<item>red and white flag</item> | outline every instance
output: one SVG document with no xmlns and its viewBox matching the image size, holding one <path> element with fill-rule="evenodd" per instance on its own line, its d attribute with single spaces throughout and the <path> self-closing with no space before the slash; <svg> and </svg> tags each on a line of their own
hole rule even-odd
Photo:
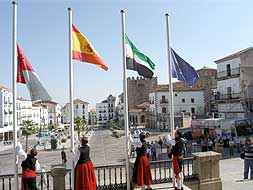
<svg viewBox="0 0 253 190">
<path fill-rule="evenodd" d="M 43 101 L 51 100 L 51 98 L 47 91 L 44 87 L 42 83 L 27 59 L 22 51 L 18 45 L 17 43 L 18 66 L 17 79 L 18 84 L 19 83 L 21 83 L 26 84 L 27 88 L 28 88 L 31 100 L 34 101 L 40 100 Z"/>
</svg>

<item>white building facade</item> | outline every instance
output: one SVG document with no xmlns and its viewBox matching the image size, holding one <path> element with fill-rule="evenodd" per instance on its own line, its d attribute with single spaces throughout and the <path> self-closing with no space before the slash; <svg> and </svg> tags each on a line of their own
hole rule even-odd
<svg viewBox="0 0 253 190">
<path fill-rule="evenodd" d="M 91 125 L 96 125 L 97 124 L 96 109 L 94 108 L 92 109 L 90 109 L 89 114 L 89 120 L 88 124 Z"/>
<path fill-rule="evenodd" d="M 34 105 L 33 106 L 32 101 L 22 98 L 18 97 L 16 101 L 17 121 L 17 126 L 18 134 L 19 136 L 19 131 L 22 126 L 23 121 L 27 121 L 28 120 L 33 122 L 34 123 L 34 127 L 38 128 L 43 126 L 46 127 L 48 123 L 48 113 L 47 108 L 46 106 L 38 105 Z M 0 141 L 7 140 L 12 140 L 13 138 L 13 115 L 12 90 L 9 89 L 5 87 L 0 87 Z"/>
<path fill-rule="evenodd" d="M 48 121 L 48 124 L 52 125 L 57 126 L 60 124 L 61 124 L 61 107 L 57 102 L 51 101 L 36 101 L 38 102 L 34 102 L 34 105 L 38 106 L 42 106 L 47 108 L 48 115 L 47 119 L 44 118 L 45 121 Z M 42 118 L 43 120 L 43 117 Z"/>
<path fill-rule="evenodd" d="M 226 118 L 244 118 L 253 111 L 252 108 L 252 87 L 253 63 L 252 65 L 253 57 L 253 48 L 249 48 L 236 53 L 225 57 L 214 62 L 217 64 L 217 91 L 214 95 L 216 101 L 218 106 L 218 111 L 221 117 Z"/>
<path fill-rule="evenodd" d="M 74 102 L 74 115 L 75 117 L 79 117 L 87 121 L 88 121 L 89 116 L 88 115 L 88 109 L 89 103 L 85 101 L 79 99 L 75 99 Z"/>
<path fill-rule="evenodd" d="M 97 124 L 102 125 L 100 126 L 105 126 L 109 123 L 107 122 L 114 121 L 116 118 L 116 98 L 114 96 L 110 95 L 109 95 L 106 100 L 102 101 L 101 103 L 97 103 L 96 106 L 96 110 Z"/>
<path fill-rule="evenodd" d="M 96 110 L 97 124 L 101 126 L 106 126 L 109 119 L 108 109 L 108 105 L 107 101 L 102 101 L 104 102 L 98 103 L 96 105 Z"/>
<path fill-rule="evenodd" d="M 111 120 L 115 119 L 116 115 L 116 109 L 115 104 L 116 98 L 114 96 L 110 95 L 109 95 L 107 99 L 108 105 L 108 119 Z"/>
<path fill-rule="evenodd" d="M 89 117 L 89 113 L 88 111 L 89 107 L 89 103 L 85 101 L 79 99 L 75 99 L 73 102 L 73 107 L 74 117 L 79 117 L 87 121 L 88 122 Z M 68 103 L 63 106 L 61 110 L 62 114 L 62 123 L 65 124 L 69 124 L 70 122 L 70 104 Z"/>
<path fill-rule="evenodd" d="M 13 107 L 12 96 L 12 91 L 9 89 L 5 87 L 0 87 L 0 142 L 4 140 L 11 140 L 13 137 L 12 131 L 13 127 L 12 122 L 13 124 L 13 118 L 12 111 Z"/>
<path fill-rule="evenodd" d="M 179 91 L 174 91 L 173 93 L 174 109 L 174 114 L 176 115 L 180 115 L 184 113 L 190 113 L 193 115 L 203 115 L 204 113 L 204 92 L 201 90 L 183 90 Z M 169 114 L 170 106 L 169 96 L 169 92 L 164 89 L 159 90 L 159 89 L 149 94 L 150 110 L 151 113 L 158 114 Z"/>
</svg>

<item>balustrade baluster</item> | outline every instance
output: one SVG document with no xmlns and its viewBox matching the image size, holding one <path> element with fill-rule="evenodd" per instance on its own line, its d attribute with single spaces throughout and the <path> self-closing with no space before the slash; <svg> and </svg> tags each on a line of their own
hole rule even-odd
<svg viewBox="0 0 253 190">
<path fill-rule="evenodd" d="M 47 190 L 49 190 L 49 174 L 47 172 Z M 70 184 L 71 184 L 71 183 L 70 182 Z"/>
<path fill-rule="evenodd" d="M 157 180 L 156 173 L 156 163 L 154 164 L 155 168 L 154 172 L 155 174 L 155 182 Z"/>
<path fill-rule="evenodd" d="M 100 169 L 98 169 L 98 187 L 100 187 Z"/>
<path fill-rule="evenodd" d="M 5 186 L 4 181 L 5 181 L 3 177 L 2 182 L 2 189 L 5 190 Z"/>
<path fill-rule="evenodd" d="M 166 175 L 167 177 L 166 172 L 167 164 L 169 163 L 165 162 L 163 163 L 164 165 L 164 177 L 165 181 L 167 178 Z"/>
<path fill-rule="evenodd" d="M 9 177 L 9 190 L 11 190 L 11 177 Z"/>
<path fill-rule="evenodd" d="M 171 168 L 171 163 L 172 165 L 171 160 L 168 165 L 169 173 L 169 179 L 172 179 Z"/>
<path fill-rule="evenodd" d="M 159 162 L 159 169 L 160 181 L 162 180 L 161 171 L 161 162 Z"/>
<path fill-rule="evenodd" d="M 103 183 L 104 187 L 106 184 L 105 175 L 106 177 L 105 170 L 104 168 L 103 172 L 104 170 L 104 185 Z"/>
<path fill-rule="evenodd" d="M 109 179 L 110 183 L 109 184 L 111 187 L 111 168 L 109 168 Z"/>
<path fill-rule="evenodd" d="M 114 175 L 115 179 L 115 184 L 117 184 L 117 168 L 115 168 L 115 177 Z"/>
<path fill-rule="evenodd" d="M 120 168 L 120 182 L 122 185 L 122 168 Z"/>
</svg>

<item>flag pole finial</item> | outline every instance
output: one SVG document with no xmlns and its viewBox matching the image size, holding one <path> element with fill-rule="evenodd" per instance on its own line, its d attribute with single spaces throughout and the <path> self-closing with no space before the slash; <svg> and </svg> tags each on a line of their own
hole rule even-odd
<svg viewBox="0 0 253 190">
<path fill-rule="evenodd" d="M 18 4 L 17 3 L 16 1 L 12 1 L 13 6 L 14 4 Z"/>
<path fill-rule="evenodd" d="M 125 13 L 125 11 L 123 9 L 119 12 L 124 13 Z"/>
<path fill-rule="evenodd" d="M 69 11 L 72 10 L 70 7 L 68 9 Z"/>
<path fill-rule="evenodd" d="M 165 16 L 169 16 L 168 12 L 167 14 L 166 12 Z"/>
</svg>

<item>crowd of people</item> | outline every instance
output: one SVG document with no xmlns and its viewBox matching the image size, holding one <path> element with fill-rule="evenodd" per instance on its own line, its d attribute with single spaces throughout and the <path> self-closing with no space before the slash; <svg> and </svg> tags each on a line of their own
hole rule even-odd
<svg viewBox="0 0 253 190">
<path fill-rule="evenodd" d="M 165 148 L 167 153 L 167 149 L 166 137 L 164 136 L 163 138 L 159 137 L 159 140 L 151 141 L 147 141 L 147 152 L 146 152 L 148 159 L 152 161 L 156 161 L 161 159 L 161 155 L 163 152 Z M 136 150 L 134 146 L 135 145 L 131 145 L 131 151 L 130 156 L 132 157 L 136 157 Z"/>
<path fill-rule="evenodd" d="M 202 152 L 209 151 L 215 151 L 223 154 L 224 150 L 228 150 L 230 156 L 232 156 L 235 154 L 235 150 L 238 154 L 239 153 L 242 151 L 243 151 L 243 147 L 245 146 L 246 138 L 245 136 L 241 136 L 241 137 L 236 136 L 232 137 L 231 135 L 218 135 L 212 134 L 214 135 L 205 135 L 201 136 L 200 141 L 201 150 Z"/>
</svg>

